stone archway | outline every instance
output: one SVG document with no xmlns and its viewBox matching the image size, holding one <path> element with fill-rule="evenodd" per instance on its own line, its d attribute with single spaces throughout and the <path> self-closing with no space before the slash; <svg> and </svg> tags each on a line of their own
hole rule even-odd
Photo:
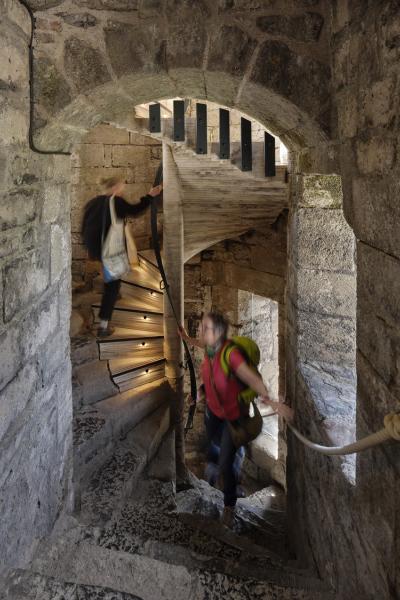
<svg viewBox="0 0 400 600">
<path fill-rule="evenodd" d="M 33 59 L 34 105 L 33 131 L 37 147 L 43 150 L 68 150 L 89 129 L 102 120 L 129 127 L 134 106 L 140 103 L 180 96 L 204 98 L 241 111 L 257 120 L 281 137 L 288 147 L 316 146 L 328 139 L 330 126 L 329 91 L 330 72 L 327 60 L 327 25 L 324 5 L 310 13 L 290 2 L 294 16 L 270 15 L 261 5 L 248 16 L 240 1 L 231 9 L 226 2 L 212 3 L 207 1 L 171 0 L 161 8 L 161 3 L 140 3 L 88 0 L 79 11 L 62 0 L 53 0 L 50 5 L 39 0 L 29 0 L 36 18 Z M 305 32 L 299 35 L 295 29 L 305 26 Z"/>
</svg>

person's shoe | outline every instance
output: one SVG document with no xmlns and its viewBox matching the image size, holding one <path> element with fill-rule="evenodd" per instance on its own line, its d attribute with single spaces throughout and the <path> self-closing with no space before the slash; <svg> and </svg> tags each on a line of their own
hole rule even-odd
<svg viewBox="0 0 400 600">
<path fill-rule="evenodd" d="M 238 484 L 236 487 L 236 494 L 237 498 L 245 498 L 246 496 L 246 494 L 242 486 Z"/>
<path fill-rule="evenodd" d="M 211 486 L 215 487 L 219 472 L 219 468 L 218 467 L 215 463 L 209 462 L 206 467 L 205 470 L 205 479 L 209 484 Z"/>
<path fill-rule="evenodd" d="M 103 328 L 99 327 L 97 330 L 97 337 L 102 338 L 108 337 L 112 335 L 115 331 L 115 328 L 108 326 L 107 328 Z"/>
<path fill-rule="evenodd" d="M 235 514 L 235 507 L 229 506 L 225 506 L 222 514 L 221 521 L 226 527 L 231 528 L 232 528 L 234 524 Z"/>
</svg>

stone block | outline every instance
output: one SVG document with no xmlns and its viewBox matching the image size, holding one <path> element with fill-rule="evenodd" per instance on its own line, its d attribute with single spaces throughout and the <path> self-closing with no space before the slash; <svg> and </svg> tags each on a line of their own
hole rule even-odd
<svg viewBox="0 0 400 600">
<path fill-rule="evenodd" d="M 365 174 L 377 174 L 389 172 L 392 168 L 395 157 L 395 140 L 387 136 L 385 137 L 377 136 L 365 141 L 358 141 L 356 150 L 357 154 L 357 163 L 360 173 Z"/>
<path fill-rule="evenodd" d="M 166 0 L 166 10 L 170 17 L 168 25 L 168 42 L 166 46 L 166 57 L 168 68 L 187 68 L 194 69 L 202 67 L 207 35 L 207 18 L 209 15 L 209 8 L 207 4 L 204 0 Z"/>
<path fill-rule="evenodd" d="M 106 49 L 114 71 L 119 76 L 129 73 L 136 73 L 145 69 L 150 71 L 159 72 L 164 66 L 165 60 L 164 56 L 165 52 L 162 31 L 158 22 L 154 22 L 150 31 L 146 30 L 146 35 L 143 35 L 143 29 L 141 24 L 135 25 L 119 21 L 109 20 L 105 29 L 105 37 Z M 136 43 L 138 39 L 142 40 L 140 44 Z"/>
<path fill-rule="evenodd" d="M 395 81 L 393 77 L 389 77 L 386 79 L 374 82 L 368 89 L 362 91 L 362 95 L 360 111 L 360 126 L 364 128 L 367 127 L 376 127 L 388 125 L 392 122 L 396 114 L 395 91 Z"/>
<path fill-rule="evenodd" d="M 60 218 L 65 215 L 69 208 L 70 201 L 69 194 L 69 187 L 66 185 L 61 185 L 59 184 L 53 185 L 49 182 L 45 187 L 44 194 L 44 201 L 42 213 L 42 221 L 47 224 L 55 222 Z"/>
<path fill-rule="evenodd" d="M 20 356 L 18 336 L 18 329 L 15 327 L 10 327 L 0 334 L 0 389 L 1 391 L 7 383 L 13 378 L 19 369 L 21 360 Z"/>
<path fill-rule="evenodd" d="M 3 518 L 0 525 L 0 535 L 4 543 L 2 558 L 2 565 L 25 564 L 31 557 L 33 540 L 48 535 L 61 508 L 61 499 L 64 495 L 57 475 L 65 456 L 58 450 L 56 408 L 61 390 L 50 388 L 42 393 L 35 395 L 27 418 L 23 420 L 17 434 L 7 439 L 7 445 L 3 445 L 1 450 L 4 460 L 0 474 L 1 489 L 0 496 Z"/>
<path fill-rule="evenodd" d="M 68 77 L 75 85 L 80 92 L 86 91 L 105 83 L 111 80 L 111 76 L 106 65 L 106 63 L 101 52 L 91 45 L 76 37 L 73 37 L 66 40 L 64 48 L 64 64 L 65 72 Z"/>
<path fill-rule="evenodd" d="M 64 107 L 71 102 L 72 97 L 69 85 L 55 64 L 48 57 L 41 57 L 41 61 L 34 61 L 34 67 L 33 78 L 34 84 L 33 86 L 35 102 L 44 108 L 50 115 L 54 115 Z"/>
<path fill-rule="evenodd" d="M 137 11 L 138 7 L 139 0 L 79 0 L 79 5 L 92 9 L 96 10 L 117 11 L 129 12 L 132 11 Z"/>
<path fill-rule="evenodd" d="M 3 0 L 3 7 L 7 15 L 7 18 L 21 29 L 27 37 L 31 35 L 31 20 L 29 14 L 27 10 L 22 4 L 18 3 L 13 0 Z"/>
<path fill-rule="evenodd" d="M 101 143 L 84 143 L 76 147 L 71 156 L 72 165 L 73 169 L 81 166 L 84 167 L 103 167 L 105 159 L 104 152 L 104 145 Z"/>
<path fill-rule="evenodd" d="M 29 120 L 29 116 L 26 103 L 23 109 L 13 107 L 4 97 L 0 102 L 0 119 L 2 123 L 2 130 L 0 142 L 0 146 L 5 146 L 22 143 L 25 144 L 28 138 Z"/>
<path fill-rule="evenodd" d="M 341 208 L 343 196 L 341 182 L 341 178 L 336 175 L 329 175 L 314 174 L 310 175 L 303 175 L 300 180 L 300 187 L 298 193 L 298 206 L 302 207 L 323 208 Z"/>
<path fill-rule="evenodd" d="M 58 326 L 58 298 L 53 296 L 30 311 L 21 322 L 20 338 L 24 360 L 29 361 L 47 341 L 52 347 L 52 340 Z"/>
<path fill-rule="evenodd" d="M 90 131 L 87 134 L 82 141 L 88 144 L 117 144 L 121 145 L 130 143 L 130 133 L 126 129 L 115 127 L 105 124 L 99 124 Z"/>
<path fill-rule="evenodd" d="M 253 269 L 245 268 L 230 264 L 225 264 L 223 270 L 224 281 L 227 286 L 250 291 L 256 294 L 270 298 L 279 301 L 283 298 L 285 283 L 283 278 L 269 273 L 261 273 Z"/>
<path fill-rule="evenodd" d="M 400 181 L 395 173 L 386 175 L 384 179 L 375 177 L 355 177 L 352 181 L 352 215 L 354 230 L 357 238 L 400 258 L 400 241 L 398 233 L 398 225 L 400 217 L 400 203 L 393 201 L 400 195 Z"/>
<path fill-rule="evenodd" d="M 68 331 L 56 331 L 50 343 L 45 345 L 39 355 L 39 367 L 41 372 L 41 376 L 44 386 L 48 386 L 55 376 L 58 371 L 68 369 L 69 357 L 69 345 L 70 343 Z"/>
<path fill-rule="evenodd" d="M 55 283 L 60 277 L 63 271 L 69 267 L 70 261 L 70 238 L 66 231 L 58 225 L 53 225 L 51 228 L 51 284 Z"/>
<path fill-rule="evenodd" d="M 344 89 L 339 91 L 336 96 L 337 105 L 339 136 L 341 139 L 346 138 L 351 138 L 355 136 L 357 132 L 357 129 L 360 118 L 360 108 L 356 92 L 357 91 L 350 87 L 345 87 Z"/>
<path fill-rule="evenodd" d="M 3 438 L 9 428 L 26 407 L 37 384 L 37 372 L 34 364 L 28 364 L 23 367 L 8 385 L 0 392 L 0 410 L 2 417 L 0 424 L 0 440 Z"/>
<path fill-rule="evenodd" d="M 113 167 L 135 167 L 140 164 L 145 163 L 146 164 L 149 159 L 150 155 L 150 151 L 148 147 L 128 146 L 124 146 L 114 145 L 112 151 L 112 161 Z"/>
<path fill-rule="evenodd" d="M 225 25 L 216 33 L 211 45 L 207 68 L 211 71 L 219 71 L 242 77 L 246 71 L 248 65 L 256 46 L 256 40 L 252 39 L 245 31 L 236 26 L 229 26 Z"/>
<path fill-rule="evenodd" d="M 342 317 L 334 317 L 327 315 L 316 314 L 298 309 L 297 312 L 297 341 L 299 357 L 302 361 L 309 362 L 313 362 L 338 363 L 344 366 L 349 367 L 354 366 L 355 362 L 355 340 L 356 336 L 354 319 Z"/>
<path fill-rule="evenodd" d="M 4 295 L 4 317 L 7 322 L 19 311 L 26 307 L 44 292 L 49 283 L 49 263 L 47 255 L 43 248 L 42 253 L 35 252 L 25 257 L 17 259 L 5 266 L 3 273 Z"/>
<path fill-rule="evenodd" d="M 255 270 L 273 274 L 283 277 L 286 271 L 286 266 L 287 256 L 285 251 L 283 251 L 271 244 L 271 248 L 260 248 L 256 246 L 251 247 L 250 267 Z"/>
<path fill-rule="evenodd" d="M 21 93 L 28 84 L 29 80 L 29 68 L 27 52 L 25 40 L 14 36 L 11 30 L 4 32 L 0 40 L 0 52 L 2 59 L 0 66 L 0 89 L 3 91 L 17 92 Z"/>
<path fill-rule="evenodd" d="M 152 138 L 148 136 L 137 133 L 131 131 L 130 133 L 129 131 L 129 142 L 131 145 L 140 146 L 157 146 L 161 148 L 161 145 L 160 140 Z"/>
<path fill-rule="evenodd" d="M 309 11 L 303 14 L 290 17 L 282 15 L 271 15 L 258 17 L 256 23 L 260 30 L 275 37 L 282 37 L 291 39 L 302 42 L 315 42 L 319 39 L 324 22 L 324 18 L 318 13 Z"/>
<path fill-rule="evenodd" d="M 0 258 L 12 255 L 16 255 L 33 249 L 36 238 L 36 231 L 35 227 L 20 227 L 22 228 L 11 229 L 0 232 Z"/>
<path fill-rule="evenodd" d="M 314 116 L 318 116 L 329 101 L 330 68 L 314 58 L 303 56 L 300 62 L 298 56 L 285 43 L 274 40 L 268 40 L 263 43 L 251 76 L 251 81 L 271 89 L 285 98 L 296 104 Z"/>
<path fill-rule="evenodd" d="M 297 267 L 304 268 L 321 269 L 346 273 L 354 272 L 355 264 L 354 260 L 355 244 L 355 238 L 351 229 L 345 220 L 341 210 L 327 209 L 315 209 L 299 209 L 294 217 L 294 230 L 291 234 L 296 241 L 296 247 L 291 248 L 290 253 Z"/>
<path fill-rule="evenodd" d="M 397 329 L 400 318 L 400 306 L 399 302 L 400 286 L 400 260 L 386 254 L 359 241 L 357 248 L 357 296 L 359 300 L 360 308 L 374 314 L 390 327 Z M 363 311 L 359 309 L 357 310 L 360 321 L 363 317 Z"/>
<path fill-rule="evenodd" d="M 296 269 L 294 276 L 296 279 L 295 287 L 296 291 L 296 297 L 294 300 L 297 306 L 314 313 L 339 316 L 344 317 L 355 318 L 356 308 L 356 274 L 347 274 L 325 271 L 319 271 L 312 269 Z"/>
<path fill-rule="evenodd" d="M 153 184 L 158 166 L 159 165 L 154 165 L 148 162 L 141 162 L 134 167 L 134 177 L 136 183 L 142 183 L 146 182 L 149 186 L 149 190 Z"/>
<path fill-rule="evenodd" d="M 88 13 L 66 13 L 60 12 L 62 13 L 57 13 L 57 16 L 61 17 L 67 24 L 76 27 L 86 29 L 93 27 L 98 23 L 98 19 L 92 14 Z"/>
</svg>

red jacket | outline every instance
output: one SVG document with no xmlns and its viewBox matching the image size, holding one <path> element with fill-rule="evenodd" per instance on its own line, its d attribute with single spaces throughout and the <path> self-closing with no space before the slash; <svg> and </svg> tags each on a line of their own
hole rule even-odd
<svg viewBox="0 0 400 600">
<path fill-rule="evenodd" d="M 221 352 L 229 342 L 228 340 L 212 359 L 206 356 L 203 361 L 201 367 L 202 378 L 205 388 L 207 406 L 214 415 L 222 419 L 235 420 L 239 418 L 240 414 L 237 399 L 239 394 L 246 386 L 234 374 L 240 365 L 246 362 L 242 355 L 238 349 L 234 349 L 230 352 L 229 361 L 229 366 L 232 371 L 231 375 L 226 376 L 221 366 Z M 215 387 L 218 393 L 218 398 L 215 393 L 214 388 L 211 382 L 210 371 L 212 365 Z"/>
</svg>

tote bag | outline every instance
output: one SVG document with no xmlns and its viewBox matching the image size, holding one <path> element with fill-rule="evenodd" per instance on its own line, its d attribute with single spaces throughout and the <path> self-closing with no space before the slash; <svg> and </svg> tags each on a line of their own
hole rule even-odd
<svg viewBox="0 0 400 600">
<path fill-rule="evenodd" d="M 106 237 L 103 236 L 102 251 L 102 262 L 103 266 L 104 280 L 108 282 L 119 279 L 124 274 L 128 272 L 130 268 L 127 252 L 125 238 L 125 229 L 124 220 L 117 219 L 115 208 L 115 201 L 114 196 L 110 196 L 109 205 L 111 220 L 111 224 Z"/>
</svg>

